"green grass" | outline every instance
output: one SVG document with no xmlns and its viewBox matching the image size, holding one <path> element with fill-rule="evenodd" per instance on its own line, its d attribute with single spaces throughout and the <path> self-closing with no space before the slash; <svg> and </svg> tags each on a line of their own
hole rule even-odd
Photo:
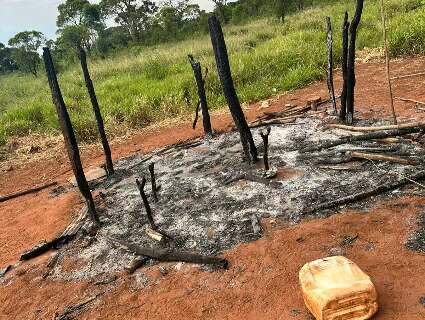
<svg viewBox="0 0 425 320">
<path fill-rule="evenodd" d="M 175 43 L 146 48 L 131 48 L 113 57 L 103 60 L 89 61 L 92 76 L 105 120 L 108 133 L 112 135 L 119 134 L 125 128 L 139 128 L 154 122 L 186 114 L 193 111 L 197 99 L 192 71 L 186 59 L 186 54 L 191 53 L 209 68 L 210 72 L 206 86 L 210 107 L 214 109 L 224 106 L 225 102 L 217 76 L 209 37 L 205 35 L 201 38 Z M 326 60 L 325 16 L 332 16 L 335 34 L 335 58 L 339 62 L 341 47 L 340 41 L 343 12 L 347 9 L 352 16 L 356 1 L 346 0 L 313 8 L 290 16 L 284 25 L 272 19 L 262 19 L 240 26 L 228 26 L 225 30 L 233 74 L 238 94 L 242 102 L 249 102 L 268 97 L 278 92 L 282 92 L 303 86 L 324 76 Z M 46 80 L 44 75 L 36 79 L 28 75 L 14 74 L 0 77 L 0 144 L 5 142 L 8 136 L 24 135 L 34 132 L 56 132 L 59 127 Z M 392 55 L 425 54 L 425 7 L 420 0 L 391 0 L 386 2 L 389 21 L 390 48 Z M 93 141 L 97 135 L 93 114 L 79 67 L 77 65 L 60 75 L 59 81 L 79 139 L 83 141 Z M 358 49 L 381 47 L 382 37 L 378 0 L 366 2 L 357 42 Z M 187 106 L 184 100 L 184 92 L 188 92 L 191 98 L 191 106 Z"/>
</svg>

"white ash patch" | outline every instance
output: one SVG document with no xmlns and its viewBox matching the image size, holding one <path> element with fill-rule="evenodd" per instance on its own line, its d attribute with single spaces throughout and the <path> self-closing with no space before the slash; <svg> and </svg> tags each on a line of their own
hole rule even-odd
<svg viewBox="0 0 425 320">
<path fill-rule="evenodd" d="M 147 236 L 144 229 L 148 223 L 143 205 L 135 181 L 143 175 L 147 178 L 146 193 L 151 195 L 150 179 L 148 171 L 149 162 L 154 162 L 157 184 L 161 188 L 158 192 L 159 202 L 155 203 L 152 196 L 149 197 L 155 221 L 160 230 L 175 239 L 165 245 L 179 251 L 192 251 L 213 256 L 240 243 L 256 240 L 262 235 L 253 228 L 253 218 L 276 217 L 295 223 L 299 221 L 305 211 L 319 204 L 351 194 L 364 191 L 387 181 L 399 179 L 400 174 L 407 175 L 420 169 L 416 167 L 385 163 L 374 164 L 366 162 L 356 171 L 336 171 L 319 169 L 311 160 L 330 150 L 310 154 L 311 159 L 300 158 L 299 148 L 322 141 L 339 139 L 334 130 L 322 130 L 322 120 L 305 118 L 299 124 L 283 126 L 272 126 L 269 152 L 271 165 L 279 169 L 295 169 L 302 173 L 282 181 L 276 180 L 268 184 L 236 178 L 244 174 L 258 175 L 258 168 L 243 162 L 238 132 L 223 134 L 211 140 L 188 148 L 178 147 L 144 156 L 134 156 L 116 163 L 116 175 L 97 186 L 104 191 L 104 207 L 99 209 L 102 226 L 93 243 L 85 248 L 78 248 L 78 242 L 66 253 L 87 262 L 87 266 L 71 272 L 54 272 L 67 279 L 94 278 L 105 272 L 122 271 L 133 259 L 132 255 L 124 250 L 115 248 L 107 238 L 114 238 L 142 246 L 158 248 L 162 246 Z M 254 129 L 253 136 L 261 154 L 262 144 L 258 129 Z M 424 153 L 421 147 L 410 145 L 402 147 L 409 152 Z M 333 149 L 344 150 L 348 144 Z"/>
</svg>

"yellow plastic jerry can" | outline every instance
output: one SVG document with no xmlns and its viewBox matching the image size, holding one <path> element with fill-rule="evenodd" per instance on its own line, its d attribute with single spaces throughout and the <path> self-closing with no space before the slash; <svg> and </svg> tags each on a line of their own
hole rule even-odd
<svg viewBox="0 0 425 320">
<path fill-rule="evenodd" d="M 308 263 L 302 267 L 299 273 L 299 279 L 302 290 L 304 300 L 307 307 L 317 320 L 364 320 L 369 319 L 378 311 L 377 292 L 371 280 L 355 263 L 344 257 L 337 256 L 318 260 Z"/>
</svg>

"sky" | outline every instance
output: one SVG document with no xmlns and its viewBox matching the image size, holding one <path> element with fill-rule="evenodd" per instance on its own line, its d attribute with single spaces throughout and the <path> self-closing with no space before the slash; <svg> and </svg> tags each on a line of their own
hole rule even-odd
<svg viewBox="0 0 425 320">
<path fill-rule="evenodd" d="M 62 0 L 0 0 L 0 42 L 6 45 L 9 39 L 19 32 L 29 30 L 35 30 L 40 31 L 45 34 L 47 38 L 54 38 L 56 29 L 57 6 L 64 1 Z M 202 9 L 209 11 L 213 8 L 213 2 L 209 0 L 192 0 L 193 3 L 198 3 Z M 94 3 L 98 1 L 90 1 Z"/>
</svg>

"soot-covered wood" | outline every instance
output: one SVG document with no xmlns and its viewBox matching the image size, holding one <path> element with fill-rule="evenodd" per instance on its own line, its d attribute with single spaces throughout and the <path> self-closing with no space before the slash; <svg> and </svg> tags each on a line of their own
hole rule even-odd
<svg viewBox="0 0 425 320">
<path fill-rule="evenodd" d="M 86 54 L 84 50 L 80 49 L 79 57 L 86 85 L 90 98 L 97 124 L 103 148 L 105 157 L 105 165 L 106 171 L 108 176 L 111 176 L 114 172 L 113 164 L 112 159 L 111 152 L 107 136 L 104 127 L 104 122 L 100 110 L 93 83 L 90 76 L 87 64 Z"/>
<path fill-rule="evenodd" d="M 198 94 L 200 103 L 201 111 L 202 109 L 203 122 L 204 132 L 206 137 L 212 137 L 213 133 L 212 130 L 210 117 L 209 113 L 207 100 L 205 90 L 205 81 L 202 75 L 202 70 L 200 62 L 196 61 L 192 55 L 188 55 L 188 58 L 193 70 L 195 78 L 197 85 Z"/>
<path fill-rule="evenodd" d="M 356 83 L 355 68 L 355 61 L 356 51 L 355 44 L 356 46 L 357 29 L 359 25 L 361 19 L 363 8 L 364 0 L 357 0 L 356 11 L 352 21 L 349 28 L 350 37 L 349 44 L 348 54 L 347 73 L 347 97 L 346 95 L 347 110 L 346 119 L 347 123 L 352 124 L 354 119 L 354 92 Z"/>
<path fill-rule="evenodd" d="M 337 113 L 336 99 L 335 94 L 334 86 L 333 73 L 333 37 L 332 26 L 330 17 L 326 17 L 327 27 L 327 38 L 328 58 L 327 79 L 328 90 L 329 92 L 329 96 L 333 106 L 335 114 Z"/>
<path fill-rule="evenodd" d="M 80 191 L 87 203 L 89 213 L 92 220 L 97 224 L 99 223 L 99 219 L 96 210 L 92 195 L 82 166 L 79 150 L 72 124 L 62 96 L 49 48 L 43 48 L 43 57 L 48 80 L 52 95 L 52 99 L 58 115 L 60 125 L 64 138 L 67 151 L 78 186 Z"/>
<path fill-rule="evenodd" d="M 209 28 L 213 47 L 217 65 L 218 73 L 229 108 L 236 126 L 239 132 L 245 156 L 246 159 L 252 162 L 256 162 L 258 158 L 257 148 L 256 147 L 249 127 L 237 96 L 233 81 L 229 62 L 227 49 L 222 29 L 217 17 L 211 16 L 208 20 Z"/>
</svg>

